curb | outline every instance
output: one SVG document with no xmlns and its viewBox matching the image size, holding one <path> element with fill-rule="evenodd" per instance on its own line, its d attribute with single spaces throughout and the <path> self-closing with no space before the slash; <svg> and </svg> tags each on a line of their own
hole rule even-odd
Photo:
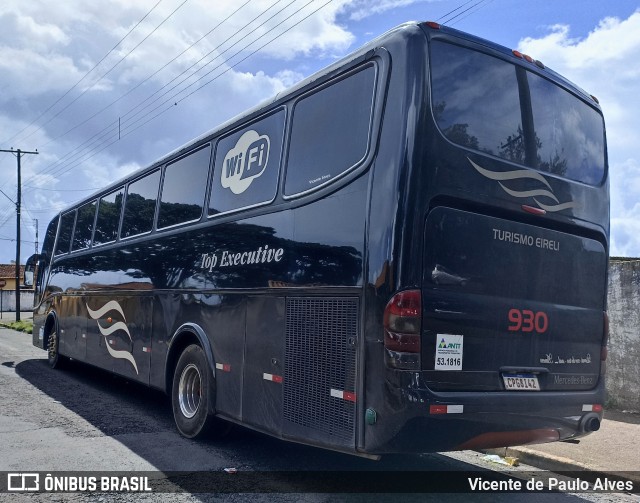
<svg viewBox="0 0 640 503">
<path fill-rule="evenodd" d="M 555 472 L 574 472 L 585 471 L 597 476 L 603 477 L 618 478 L 622 477 L 632 481 L 636 484 L 640 484 L 640 472 L 617 472 L 599 469 L 569 458 L 552 455 L 524 447 L 505 447 L 507 448 L 484 449 L 480 451 L 487 454 L 493 454 L 505 457 L 512 457 L 516 458 L 521 462 L 535 467 L 544 470 Z"/>
</svg>

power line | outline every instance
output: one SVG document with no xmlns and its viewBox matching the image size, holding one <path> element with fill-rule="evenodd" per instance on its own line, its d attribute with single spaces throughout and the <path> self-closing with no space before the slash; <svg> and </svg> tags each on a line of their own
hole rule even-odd
<svg viewBox="0 0 640 503">
<path fill-rule="evenodd" d="M 85 124 L 109 108 L 156 75 L 198 43 L 215 31 L 219 26 L 228 20 L 252 0 L 248 0 L 220 22 L 212 29 L 171 60 L 165 64 L 118 98 L 97 112 L 59 136 L 42 145 L 44 146 L 65 136 L 70 132 Z M 110 129 L 115 132 L 117 123 L 114 121 L 84 142 L 77 147 L 66 153 L 64 156 L 42 170 L 39 174 L 43 174 L 55 166 L 63 163 L 64 159 L 70 155 L 73 159 L 75 152 L 88 149 L 93 144 L 100 141 L 97 137 L 102 135 L 102 138 L 112 131 L 106 131 Z M 187 70 L 186 69 L 168 83 L 178 78 L 192 68 L 195 65 L 191 65 Z M 275 5 L 275 3 L 264 11 L 265 12 Z M 160 90 L 169 85 L 165 84 Z M 131 113 L 130 109 L 125 116 Z M 140 104 L 132 109 L 135 110 Z M 211 50 L 207 55 L 211 54 Z M 196 64 L 203 60 L 201 59 Z"/>
<path fill-rule="evenodd" d="M 467 13 L 465 16 L 461 17 L 451 24 L 453 26 L 465 19 L 472 14 L 474 14 L 494 1 L 495 0 L 488 0 L 482 5 L 481 5 L 476 9 Z"/>
<path fill-rule="evenodd" d="M 443 24 L 447 23 L 443 20 L 453 13 L 457 11 L 468 4 L 474 1 L 475 0 L 468 0 L 462 4 L 454 9 L 451 10 L 436 20 L 436 21 L 441 22 Z"/>
<path fill-rule="evenodd" d="M 478 0 L 478 1 L 469 7 L 455 15 L 455 16 L 448 17 L 443 23 L 444 24 L 451 24 L 452 21 L 458 18 L 465 13 L 477 6 L 485 2 L 487 0 Z M 459 7 L 462 7 L 467 4 L 474 0 L 469 0 L 471 1 L 468 1 L 463 5 Z"/>
<path fill-rule="evenodd" d="M 96 191 L 100 189 L 101 187 L 90 188 L 80 189 L 50 189 L 38 187 L 38 186 L 23 184 L 23 187 L 30 188 L 41 191 L 62 192 L 81 192 Z"/>
<path fill-rule="evenodd" d="M 90 90 L 107 75 L 117 67 L 123 61 L 130 55 L 152 35 L 166 22 L 189 0 L 182 0 L 184 1 L 166 17 L 148 34 L 126 54 L 121 58 L 110 68 L 97 79 L 91 86 L 86 89 L 53 116 L 43 123 L 34 131 L 22 139 L 24 140 L 30 137 L 38 131 L 44 126 L 49 123 L 70 107 Z"/>
<path fill-rule="evenodd" d="M 201 89 L 240 64 L 266 46 L 333 1 L 334 0 L 330 0 L 297 22 L 266 43 L 261 46 L 239 61 L 238 61 L 212 79 L 180 99 L 176 103 L 174 99 L 185 91 L 196 84 L 224 64 L 239 54 L 245 49 L 276 29 L 275 26 L 256 39 L 247 44 L 228 59 L 224 61 L 195 81 L 176 93 L 156 107 L 141 117 L 133 121 L 128 127 L 123 130 L 122 137 L 127 136 L 166 112 Z M 93 157 L 118 141 L 120 139 L 115 139 L 111 141 L 105 140 L 102 144 L 91 151 L 87 152 L 86 157 L 78 160 L 73 164 L 61 170 L 56 170 L 56 175 L 61 175 L 69 171 L 77 166 Z M 140 124 L 134 127 L 135 124 L 148 117 L 154 112 L 170 101 L 174 101 L 174 104 L 170 105 Z M 279 21 L 280 24 L 289 19 L 314 1 L 310 0 L 305 5 L 283 20 Z M 248 37 L 244 36 L 241 41 Z"/>
<path fill-rule="evenodd" d="M 30 123 L 3 143 L 8 143 L 34 124 L 50 110 L 62 100 L 86 78 L 132 33 L 151 13 L 163 0 L 159 0 L 132 28 L 128 31 L 126 35 L 119 40 L 91 69 L 84 74 L 82 78 L 78 81 L 62 95 L 58 99 L 42 112 Z M 39 127 L 36 131 L 40 129 Z"/>
<path fill-rule="evenodd" d="M 129 124 L 124 133 L 125 136 L 130 134 L 164 113 L 169 110 L 172 106 L 160 111 L 141 124 L 136 126 L 134 125 L 144 119 L 170 101 L 188 90 L 225 63 L 231 60 L 243 51 L 260 40 L 273 31 L 283 23 L 288 20 L 308 6 L 314 0 L 310 0 L 308 3 L 285 18 L 279 21 L 277 26 L 272 27 L 259 37 L 249 42 L 226 60 L 199 78 L 194 82 L 174 94 L 152 110 L 146 114 Z M 246 60 L 311 16 L 333 1 L 330 0 L 325 3 L 310 13 L 275 36 L 243 58 L 235 63 L 225 70 L 178 100 L 180 102 L 185 100 L 194 94 Z M 86 153 L 84 157 L 65 169 L 56 169 L 57 174 L 62 174 L 67 172 L 75 167 L 82 162 L 86 161 L 117 141 L 118 140 L 114 140 L 105 145 L 105 142 Z M 294 2 L 292 2 L 286 6 L 261 24 L 259 27 L 267 25 L 266 23 Z M 222 54 L 241 42 L 238 41 L 226 49 Z M 218 58 L 214 58 L 213 60 L 198 70 L 198 71 L 210 64 Z M 39 175 L 49 171 L 52 166 L 39 173 Z M 247 34 L 239 40 L 244 40 L 248 38 Z M 218 46 L 219 47 L 232 38 L 231 37 Z M 187 78 L 193 77 L 197 72 L 195 72 Z M 178 87 L 174 86 L 170 91 Z M 157 99 L 151 103 L 156 103 Z M 161 97 L 167 94 L 165 92 Z"/>
<path fill-rule="evenodd" d="M 243 40 L 247 39 L 250 35 L 245 35 L 197 70 L 181 80 L 168 90 L 146 105 L 144 103 L 203 61 L 207 57 L 230 41 L 281 1 L 279 0 L 273 4 L 244 25 L 242 28 L 226 39 L 195 63 L 175 77 L 170 81 L 123 115 L 125 119 L 125 131 L 131 130 L 132 125 L 147 117 L 161 106 L 172 100 L 182 92 L 187 89 L 237 55 L 249 46 L 275 29 L 275 26 L 261 36 L 246 45 L 195 82 L 178 91 L 166 99 L 157 107 L 148 112 L 144 113 L 148 108 L 209 65 L 213 63 L 224 54 Z M 78 152 L 73 154 L 66 165 L 59 160 L 48 166 L 38 173 L 38 175 L 46 174 L 57 175 L 65 173 L 70 169 L 93 157 L 92 152 L 98 153 L 114 143 L 117 139 L 111 142 L 107 139 L 109 126 L 89 139 L 89 144 Z M 260 28 L 296 1 L 294 0 L 264 21 L 253 30 Z M 293 13 L 295 14 L 299 12 L 311 3 L 311 1 Z M 279 22 L 287 21 L 291 15 Z M 65 169 L 72 162 L 71 168 Z M 100 145 L 89 148 L 97 143 Z M 104 148 L 99 148 L 108 143 Z M 138 112 L 134 113 L 139 108 Z"/>
<path fill-rule="evenodd" d="M 14 238 L 4 237 L 0 237 L 0 240 L 5 241 L 16 242 L 16 239 Z M 33 241 L 29 241 L 21 239 L 20 242 L 23 243 L 28 243 L 33 244 Z"/>
</svg>

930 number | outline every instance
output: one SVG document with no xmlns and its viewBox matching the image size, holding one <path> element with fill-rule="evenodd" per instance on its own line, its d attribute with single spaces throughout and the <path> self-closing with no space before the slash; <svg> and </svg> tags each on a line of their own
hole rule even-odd
<svg viewBox="0 0 640 503">
<path fill-rule="evenodd" d="M 521 310 L 513 308 L 508 311 L 508 319 L 510 323 L 508 327 L 508 331 L 520 331 L 524 333 L 529 333 L 534 332 L 541 334 L 547 331 L 549 323 L 547 314 L 543 311 L 535 312 L 531 310 Z"/>
</svg>

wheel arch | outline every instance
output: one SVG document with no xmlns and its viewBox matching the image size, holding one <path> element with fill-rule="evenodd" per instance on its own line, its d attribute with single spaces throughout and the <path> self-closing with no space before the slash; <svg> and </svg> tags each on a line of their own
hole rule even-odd
<svg viewBox="0 0 640 503">
<path fill-rule="evenodd" d="M 58 326 L 58 317 L 55 311 L 52 310 L 47 316 L 44 324 L 43 339 L 43 349 L 48 350 L 49 342 L 49 336 Z M 57 336 L 60 337 L 60 334 Z"/>
<path fill-rule="evenodd" d="M 201 347 L 205 354 L 212 379 L 211 380 L 212 385 L 210 388 L 211 400 L 209 400 L 210 408 L 210 412 L 214 412 L 215 406 L 215 360 L 209 340 L 204 330 L 198 325 L 194 323 L 187 323 L 180 326 L 175 332 L 170 341 L 165 362 L 165 393 L 171 396 L 174 372 L 180 356 L 187 347 L 193 344 L 196 344 Z"/>
</svg>

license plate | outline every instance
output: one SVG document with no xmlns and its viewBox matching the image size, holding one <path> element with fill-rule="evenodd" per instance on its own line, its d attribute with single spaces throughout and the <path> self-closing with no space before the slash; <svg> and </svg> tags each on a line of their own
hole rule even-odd
<svg viewBox="0 0 640 503">
<path fill-rule="evenodd" d="M 537 376 L 530 374 L 503 374 L 503 378 L 505 389 L 517 391 L 540 391 L 539 382 Z"/>
</svg>

